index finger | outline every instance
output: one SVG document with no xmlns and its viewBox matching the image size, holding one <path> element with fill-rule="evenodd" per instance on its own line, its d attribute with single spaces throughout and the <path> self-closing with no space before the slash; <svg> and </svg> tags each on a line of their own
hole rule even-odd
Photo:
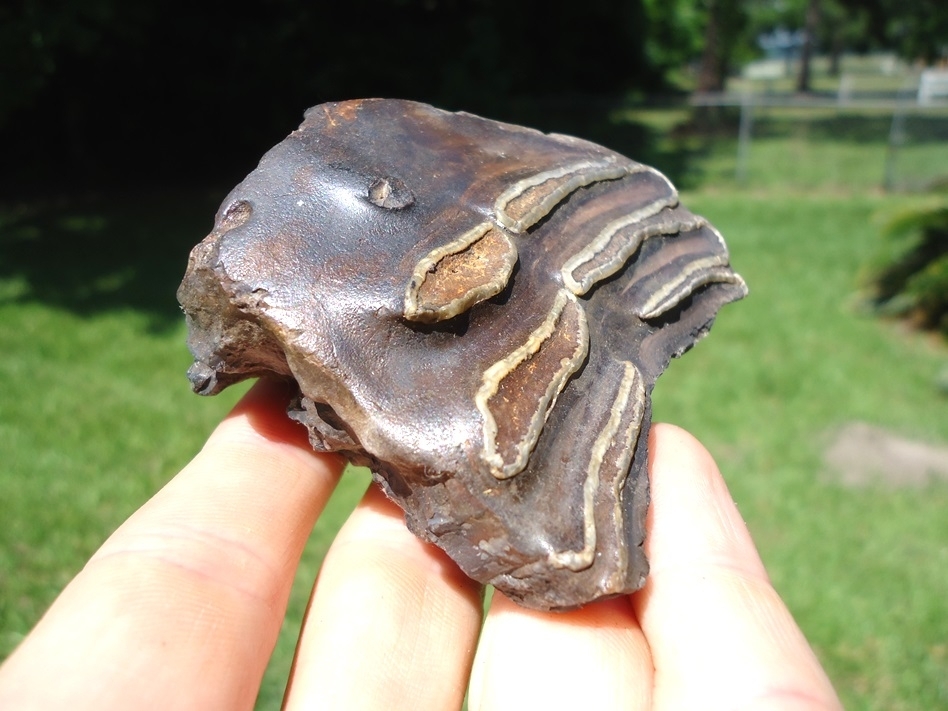
<svg viewBox="0 0 948 711">
<path fill-rule="evenodd" d="M 835 692 L 803 635 L 771 584 L 745 525 L 712 458 L 697 441 L 681 429 L 668 425 L 655 425 L 649 451 L 656 454 L 650 462 L 652 498 L 647 546 L 651 569 L 646 586 L 631 600 L 650 647 L 655 670 L 654 708 L 841 708 Z"/>
<path fill-rule="evenodd" d="M 334 487 L 343 464 L 339 458 L 314 454 L 306 442 L 305 433 L 285 416 L 288 393 L 277 383 L 261 382 L 252 388 L 190 464 L 114 533 L 67 588 L 0 671 L 0 708 L 142 709 L 195 708 L 252 708 L 281 624 L 298 560 L 313 524 Z"/>
</svg>

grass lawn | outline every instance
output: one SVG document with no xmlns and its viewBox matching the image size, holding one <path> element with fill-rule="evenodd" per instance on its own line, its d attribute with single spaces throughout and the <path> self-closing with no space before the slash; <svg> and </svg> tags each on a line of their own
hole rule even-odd
<svg viewBox="0 0 948 711">
<path fill-rule="evenodd" d="M 933 385 L 948 356 L 944 343 L 862 315 L 855 306 L 856 275 L 877 244 L 876 214 L 921 199 L 853 189 L 843 176 L 832 189 L 784 191 L 774 178 L 749 189 L 722 180 L 685 194 L 685 203 L 712 220 L 727 237 L 735 265 L 752 287 L 748 300 L 725 308 L 711 336 L 669 369 L 655 390 L 655 418 L 680 424 L 699 436 L 718 459 L 773 577 L 850 709 L 931 709 L 948 707 L 948 484 L 901 490 L 880 485 L 853 490 L 832 482 L 820 456 L 835 427 L 857 419 L 931 442 L 948 442 L 948 403 Z M 0 456 L 4 469 L 0 489 L 0 657 L 9 653 L 103 538 L 197 452 L 207 434 L 243 389 L 205 400 L 191 395 L 183 374 L 189 362 L 174 294 L 190 246 L 208 229 L 219 195 L 168 195 L 0 210 Z M 305 552 L 283 631 L 260 697 L 259 708 L 278 708 L 305 602 L 320 561 L 334 532 L 367 484 L 364 472 L 346 478 Z M 875 170 L 874 148 L 854 157 L 853 175 Z M 715 152 L 705 153 L 699 175 L 713 171 Z"/>
</svg>

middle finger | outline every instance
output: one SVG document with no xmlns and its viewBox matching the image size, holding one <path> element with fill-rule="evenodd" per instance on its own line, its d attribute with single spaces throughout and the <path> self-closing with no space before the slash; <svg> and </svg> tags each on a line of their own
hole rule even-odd
<svg viewBox="0 0 948 711">
<path fill-rule="evenodd" d="M 363 709 L 447 710 L 461 708 L 481 619 L 481 591 L 439 548 L 421 541 L 406 529 L 402 512 L 373 485 L 340 532 L 326 556 L 306 614 L 286 700 L 286 709 L 307 708 L 358 710 Z"/>
</svg>

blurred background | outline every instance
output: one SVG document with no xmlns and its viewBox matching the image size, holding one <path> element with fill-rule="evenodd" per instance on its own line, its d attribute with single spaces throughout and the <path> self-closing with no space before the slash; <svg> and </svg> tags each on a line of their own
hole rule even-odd
<svg viewBox="0 0 948 711">
<path fill-rule="evenodd" d="M 669 369 L 655 389 L 655 417 L 691 429 L 716 456 L 775 581 L 850 709 L 948 709 L 948 166 L 948 5 L 941 0 L 380 0 L 352 4 L 272 0 L 250 8 L 214 3 L 8 0 L 0 6 L 0 541 L 0 658 L 9 653 L 106 536 L 191 458 L 245 386 L 211 399 L 198 399 L 188 389 L 184 323 L 174 296 L 190 250 L 210 229 L 219 202 L 268 149 L 298 125 L 304 109 L 320 102 L 372 96 L 407 98 L 590 139 L 661 169 L 681 188 L 685 205 L 709 218 L 727 238 L 733 263 L 751 285 L 748 299 L 724 309 L 711 336 Z M 332 535 L 367 485 L 365 471 L 348 475 L 307 547 L 284 628 L 257 705 L 278 709 L 308 591 Z"/>
</svg>

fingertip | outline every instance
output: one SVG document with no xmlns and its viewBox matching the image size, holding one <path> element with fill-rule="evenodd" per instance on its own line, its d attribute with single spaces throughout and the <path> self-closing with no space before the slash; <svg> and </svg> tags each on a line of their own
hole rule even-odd
<svg viewBox="0 0 948 711">
<path fill-rule="evenodd" d="M 759 708 L 790 697 L 810 700 L 813 708 L 838 708 L 838 700 L 810 646 L 771 583 L 750 534 L 711 455 L 692 435 L 672 425 L 655 425 L 651 434 L 649 470 L 653 494 L 646 546 L 652 568 L 644 589 L 633 596 L 633 606 L 652 651 L 656 672 L 656 704 L 672 708 Z"/>
<path fill-rule="evenodd" d="M 649 456 L 648 465 L 652 477 L 654 490 L 656 476 L 666 477 L 671 476 L 696 476 L 708 483 L 716 485 L 717 481 L 708 481 L 720 478 L 720 472 L 714 459 L 708 450 L 696 437 L 686 430 L 674 424 L 658 422 L 652 424 L 649 433 Z M 659 471 L 655 472 L 657 466 Z"/>
<path fill-rule="evenodd" d="M 235 420 L 242 420 L 259 436 L 270 441 L 291 444 L 311 452 L 306 427 L 287 416 L 287 409 L 293 399 L 300 394 L 294 381 L 278 378 L 266 377 L 258 379 L 235 405 L 220 425 L 225 428 Z"/>
<path fill-rule="evenodd" d="M 649 447 L 649 467 L 651 490 L 651 504 L 648 516 L 646 550 L 650 560 L 653 579 L 664 569 L 703 565 L 716 559 L 747 570 L 749 574 L 766 579 L 767 575 L 745 523 L 712 456 L 699 440 L 682 428 L 670 424 L 658 423 L 651 428 Z"/>
<path fill-rule="evenodd" d="M 254 383 L 213 431 L 199 454 L 177 478 L 186 480 L 194 469 L 204 470 L 196 465 L 210 460 L 215 468 L 226 469 L 232 466 L 242 470 L 256 469 L 276 471 L 285 463 L 292 472 L 305 470 L 318 475 L 311 483 L 334 488 L 347 462 L 339 453 L 315 451 L 310 443 L 306 427 L 288 417 L 287 408 L 299 392 L 293 381 L 275 378 L 262 378 Z"/>
</svg>

